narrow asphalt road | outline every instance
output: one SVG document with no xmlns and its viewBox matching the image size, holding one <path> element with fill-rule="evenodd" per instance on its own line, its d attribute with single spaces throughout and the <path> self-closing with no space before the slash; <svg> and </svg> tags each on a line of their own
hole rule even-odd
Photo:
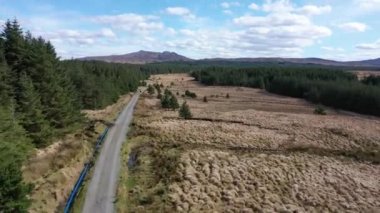
<svg viewBox="0 0 380 213">
<path fill-rule="evenodd" d="M 101 149 L 101 151 L 95 165 L 95 169 L 86 194 L 84 206 L 82 212 L 85 213 L 114 213 L 114 204 L 119 173 L 120 163 L 120 153 L 122 144 L 125 140 L 129 125 L 132 119 L 133 111 L 139 96 L 139 92 L 136 92 L 128 104 L 120 114 L 116 121 L 114 126 L 110 129 Z"/>
</svg>

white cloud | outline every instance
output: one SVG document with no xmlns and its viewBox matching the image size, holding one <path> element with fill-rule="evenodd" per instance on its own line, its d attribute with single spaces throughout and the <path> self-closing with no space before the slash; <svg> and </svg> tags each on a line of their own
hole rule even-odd
<svg viewBox="0 0 380 213">
<path fill-rule="evenodd" d="M 375 11 L 380 10 L 380 0 L 354 0 L 354 2 L 359 8 L 360 9 L 367 11 Z"/>
<path fill-rule="evenodd" d="M 332 8 L 330 5 L 319 6 L 315 5 L 307 5 L 300 7 L 296 7 L 296 6 L 292 4 L 290 0 L 278 0 L 274 1 L 270 0 L 266 0 L 262 7 L 265 12 L 287 13 L 291 12 L 309 16 L 318 15 L 331 12 Z"/>
<path fill-rule="evenodd" d="M 180 16 L 186 19 L 195 19 L 196 17 L 195 15 L 191 13 L 191 12 L 188 8 L 182 7 L 169 7 L 165 10 L 167 14 L 171 15 Z"/>
<path fill-rule="evenodd" d="M 107 38 L 114 38 L 116 37 L 115 33 L 111 30 L 107 28 L 104 28 L 99 31 L 95 32 L 87 31 L 81 31 L 69 29 L 64 29 L 53 31 L 33 31 L 32 33 L 35 35 L 42 36 L 47 39 L 53 42 L 54 43 L 62 43 L 66 41 L 67 41 L 72 44 L 85 45 L 93 44 L 97 41 Z"/>
<path fill-rule="evenodd" d="M 253 3 L 252 2 L 249 6 L 250 9 L 255 10 L 259 10 L 260 8 L 257 4 Z"/>
<path fill-rule="evenodd" d="M 280 0 L 276 1 L 266 0 L 262 6 L 262 10 L 268 13 L 266 16 L 257 16 L 247 15 L 238 17 L 233 20 L 236 25 L 241 27 L 241 29 L 237 35 L 240 41 L 236 44 L 242 48 L 264 52 L 264 53 L 276 55 L 280 52 L 287 54 L 300 54 L 304 47 L 311 46 L 323 37 L 329 37 L 333 32 L 328 28 L 324 26 L 320 26 L 313 23 L 311 16 L 321 14 L 325 12 L 331 11 L 331 6 L 325 6 L 319 7 L 317 6 L 309 5 L 302 7 L 296 7 L 287 0 Z"/>
<path fill-rule="evenodd" d="M 227 9 L 232 8 L 230 7 L 235 7 L 240 6 L 240 3 L 238 2 L 222 2 L 221 5 L 222 8 Z"/>
<path fill-rule="evenodd" d="M 218 57 L 268 57 L 272 56 L 287 57 L 301 57 L 304 48 L 317 43 L 320 39 L 331 35 L 332 31 L 328 27 L 318 25 L 313 23 L 312 18 L 315 15 L 319 15 L 331 11 L 331 6 L 321 6 L 307 5 L 303 7 L 298 7 L 285 0 L 274 1 L 266 0 L 264 4 L 260 7 L 262 11 L 267 12 L 267 15 L 262 16 L 246 15 L 234 18 L 233 22 L 237 28 L 231 29 L 223 27 L 218 28 L 194 30 L 188 29 L 183 29 L 179 31 L 180 35 L 166 42 L 169 49 L 184 51 L 196 52 L 198 56 L 209 57 L 209 56 Z M 228 4 L 222 4 L 222 8 L 229 8 Z"/>
<path fill-rule="evenodd" d="M 380 51 L 380 39 L 378 39 L 378 40 L 372 43 L 366 43 L 358 44 L 356 47 L 357 49 L 366 50 Z M 379 55 L 378 52 L 377 54 Z"/>
<path fill-rule="evenodd" d="M 274 0 L 276 1 L 269 0 L 265 0 L 265 2 L 262 6 L 262 10 L 266 12 L 291 12 L 294 8 L 290 1 L 291 0 Z"/>
<path fill-rule="evenodd" d="M 237 18 L 234 19 L 234 22 L 239 25 L 251 27 L 266 26 L 266 27 L 287 26 L 302 25 L 306 25 L 310 24 L 310 20 L 307 17 L 295 14 L 290 13 L 284 14 L 279 14 L 275 13 L 267 16 L 254 16 L 248 15 Z"/>
<path fill-rule="evenodd" d="M 166 12 L 171 15 L 186 16 L 190 14 L 191 14 L 190 10 L 186 8 L 182 7 L 168 7 L 167 9 L 166 7 Z"/>
<path fill-rule="evenodd" d="M 94 22 L 102 24 L 105 24 L 117 29 L 120 29 L 134 33 L 149 33 L 155 31 L 164 29 L 164 24 L 160 21 L 158 17 L 149 15 L 142 15 L 131 13 L 124 13 L 126 14 L 112 15 L 107 15 L 97 16 L 90 18 Z"/>
<path fill-rule="evenodd" d="M 366 24 L 358 22 L 347 22 L 349 23 L 344 23 L 339 25 L 339 28 L 349 31 L 358 32 L 365 32 L 367 30 L 368 26 Z"/>
<path fill-rule="evenodd" d="M 330 5 L 321 6 L 311 5 L 306 5 L 302 7 L 297 9 L 297 13 L 298 11 L 299 13 L 311 16 L 314 15 L 320 15 L 322 14 L 331 12 L 332 8 Z"/>
<path fill-rule="evenodd" d="M 166 32 L 170 35 L 176 35 L 177 33 L 177 31 L 173 28 L 169 28 L 171 27 L 167 28 L 168 29 L 164 31 Z"/>
<path fill-rule="evenodd" d="M 102 36 L 111 38 L 116 37 L 115 33 L 110 29 L 108 28 L 103 28 L 100 33 L 99 35 Z"/>
</svg>

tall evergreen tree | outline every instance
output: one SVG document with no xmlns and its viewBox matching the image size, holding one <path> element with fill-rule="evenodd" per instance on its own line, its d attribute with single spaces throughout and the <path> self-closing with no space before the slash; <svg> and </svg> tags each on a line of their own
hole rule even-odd
<svg viewBox="0 0 380 213">
<path fill-rule="evenodd" d="M 6 64 L 5 59 L 3 55 L 3 50 L 1 47 L 1 40 L 0 43 L 0 105 L 6 105 L 10 103 L 11 88 L 9 80 L 9 70 Z"/>
<path fill-rule="evenodd" d="M 22 34 L 22 30 L 20 26 L 17 21 L 18 20 L 14 20 L 12 21 L 8 20 L 6 21 L 4 29 L 1 36 L 5 38 L 4 46 L 5 52 L 5 57 L 9 66 L 14 67 L 16 67 L 20 62 L 21 61 L 24 50 L 24 39 Z"/>
<path fill-rule="evenodd" d="M 174 110 L 178 109 L 179 108 L 179 104 L 177 98 L 173 95 L 172 94 L 170 98 L 170 102 L 169 104 L 171 109 Z"/>
<path fill-rule="evenodd" d="M 30 186 L 22 182 L 21 166 L 28 155 L 27 154 L 31 147 L 30 142 L 26 136 L 25 132 L 12 116 L 12 109 L 8 106 L 0 105 L 0 116 L 1 120 L 0 125 L 0 212 L 26 212 L 30 203 L 27 195 L 30 191 Z"/>
<path fill-rule="evenodd" d="M 179 112 L 179 116 L 185 119 L 189 119 L 192 118 L 192 114 L 188 105 L 186 102 L 186 100 L 181 106 Z"/>
<path fill-rule="evenodd" d="M 42 113 L 42 108 L 39 95 L 35 89 L 31 79 L 26 73 L 22 73 L 19 80 L 20 88 L 19 101 L 17 109 L 19 116 L 20 123 L 28 133 L 28 134 L 36 145 L 39 146 L 45 145 L 47 139 L 49 135 L 49 127 L 48 123 Z"/>
</svg>

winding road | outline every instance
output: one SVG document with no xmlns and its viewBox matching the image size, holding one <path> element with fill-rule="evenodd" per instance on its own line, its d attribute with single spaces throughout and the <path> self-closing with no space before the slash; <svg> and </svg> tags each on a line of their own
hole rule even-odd
<svg viewBox="0 0 380 213">
<path fill-rule="evenodd" d="M 125 141 L 127 132 L 133 116 L 133 111 L 139 97 L 140 93 L 138 91 L 131 99 L 128 104 L 120 114 L 113 127 L 109 131 L 107 137 L 104 142 L 99 156 L 96 162 L 94 172 L 86 193 L 85 201 L 82 212 L 85 213 L 114 213 L 114 204 L 119 176 L 120 162 L 120 154 L 122 143 Z"/>
</svg>

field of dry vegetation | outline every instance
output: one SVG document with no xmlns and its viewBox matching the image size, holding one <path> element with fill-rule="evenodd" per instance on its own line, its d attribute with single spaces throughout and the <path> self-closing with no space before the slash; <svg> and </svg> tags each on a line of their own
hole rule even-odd
<svg viewBox="0 0 380 213">
<path fill-rule="evenodd" d="M 200 85 L 185 74 L 154 75 L 149 82 L 162 84 L 176 94 L 180 104 L 186 99 L 195 118 L 188 120 L 178 119 L 178 111 L 163 110 L 159 106 L 159 99 L 154 95 L 143 94 L 136 108 L 135 117 L 128 141 L 124 146 L 123 159 L 117 204 L 119 212 L 173 211 L 184 212 L 377 212 L 380 208 L 380 119 L 372 117 L 326 109 L 327 115 L 317 115 L 313 113 L 316 106 L 303 100 L 270 94 L 262 90 L 238 87 L 208 87 Z M 197 94 L 195 99 L 182 97 L 186 89 Z M 207 102 L 202 101 L 206 95 Z"/>
</svg>

